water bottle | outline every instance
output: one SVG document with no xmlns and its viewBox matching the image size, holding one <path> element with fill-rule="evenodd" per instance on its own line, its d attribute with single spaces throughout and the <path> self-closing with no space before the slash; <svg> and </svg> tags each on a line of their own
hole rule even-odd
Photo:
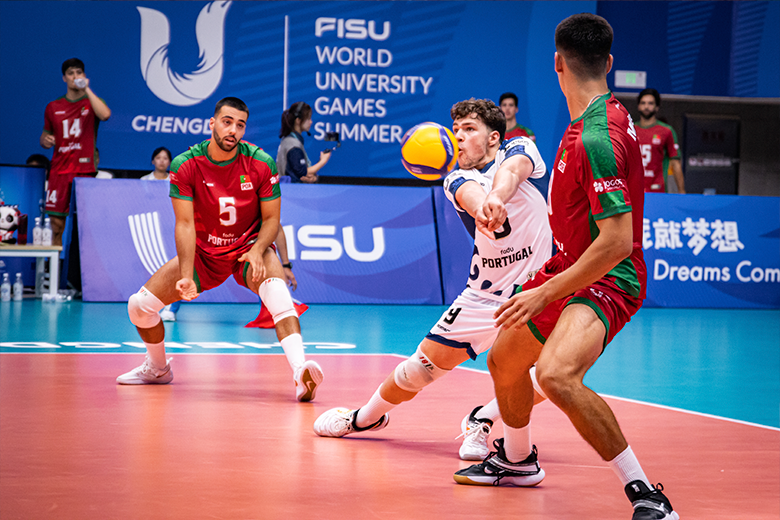
<svg viewBox="0 0 780 520">
<path fill-rule="evenodd" d="M 33 245 L 38 246 L 42 245 L 42 235 L 43 229 L 41 225 L 41 217 L 35 217 L 35 226 L 33 229 Z"/>
<path fill-rule="evenodd" d="M 13 301 L 22 301 L 23 297 L 23 293 L 24 287 L 22 279 L 22 273 L 17 273 L 15 281 L 13 285 Z"/>
<path fill-rule="evenodd" d="M 52 246 L 52 233 L 50 217 L 46 216 L 44 222 L 44 226 L 42 231 L 41 240 L 41 245 L 46 246 Z"/>
<path fill-rule="evenodd" d="M 3 273 L 3 280 L 1 285 L 0 283 L 0 301 L 6 302 L 11 300 L 11 286 L 8 273 Z"/>
<path fill-rule="evenodd" d="M 74 80 L 74 85 L 78 88 L 83 90 L 86 86 L 86 80 L 83 78 L 78 78 Z"/>
</svg>

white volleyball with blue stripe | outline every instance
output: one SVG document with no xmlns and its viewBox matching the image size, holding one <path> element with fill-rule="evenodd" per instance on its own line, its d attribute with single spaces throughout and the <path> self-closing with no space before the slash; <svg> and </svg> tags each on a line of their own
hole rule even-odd
<svg viewBox="0 0 780 520">
<path fill-rule="evenodd" d="M 450 130 L 443 126 L 433 122 L 425 122 L 417 125 L 407 131 L 402 140 L 401 147 L 402 161 L 404 168 L 417 178 L 429 181 L 435 181 L 440 179 L 453 169 L 457 161 L 459 151 L 456 139 Z"/>
</svg>

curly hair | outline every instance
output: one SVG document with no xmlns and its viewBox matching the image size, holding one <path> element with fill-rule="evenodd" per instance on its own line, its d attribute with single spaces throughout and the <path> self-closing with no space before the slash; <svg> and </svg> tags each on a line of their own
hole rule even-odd
<svg viewBox="0 0 780 520">
<path fill-rule="evenodd" d="M 498 131 L 500 135 L 500 141 L 503 142 L 505 136 L 506 126 L 506 121 L 505 116 L 492 100 L 471 98 L 468 100 L 460 101 L 452 106 L 451 111 L 451 116 L 453 120 L 467 117 L 473 114 L 487 126 L 490 131 Z"/>
</svg>

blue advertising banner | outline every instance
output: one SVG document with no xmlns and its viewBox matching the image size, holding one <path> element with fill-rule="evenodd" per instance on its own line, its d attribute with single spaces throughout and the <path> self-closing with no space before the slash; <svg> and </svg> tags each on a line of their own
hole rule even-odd
<svg viewBox="0 0 780 520">
<path fill-rule="evenodd" d="M 437 224 L 437 234 L 442 276 L 442 283 L 444 294 L 444 303 L 448 305 L 465 289 L 469 274 L 471 260 L 475 242 L 466 229 L 452 204 L 447 198 L 442 187 L 433 187 Z"/>
<path fill-rule="evenodd" d="M 648 272 L 647 306 L 668 307 L 732 308 L 780 308 L 780 198 L 760 197 L 646 194 L 643 245 Z"/>
<path fill-rule="evenodd" d="M 302 2 L 172 1 L 54 1 L 20 2 L 0 0 L 0 91 L 6 100 L 5 117 L 18 123 L 0 126 L 0 162 L 23 163 L 28 155 L 39 150 L 45 104 L 66 94 L 60 68 L 63 61 L 74 56 L 83 59 L 92 90 L 113 110 L 110 119 L 100 124 L 98 141 L 102 169 L 151 169 L 150 152 L 163 145 L 177 155 L 209 135 L 208 123 L 217 100 L 232 95 L 245 100 L 250 110 L 246 138 L 276 156 L 282 109 L 302 99 L 313 107 L 313 126 L 305 141 L 309 156 L 316 159 L 327 144 L 322 142 L 326 132 L 338 131 L 342 142 L 321 175 L 404 178 L 409 175 L 400 164 L 399 143 L 405 130 L 428 119 L 450 127 L 449 109 L 455 102 L 473 97 L 497 100 L 503 92 L 514 91 L 519 99 L 518 122 L 535 131 L 542 156 L 553 157 L 559 139 L 570 118 L 552 66 L 554 26 L 569 14 L 596 10 L 596 2 L 462 2 L 306 1 Z M 506 34 L 503 40 L 485 35 Z"/>
<path fill-rule="evenodd" d="M 289 258 L 293 262 L 299 289 L 292 295 L 307 303 L 442 304 L 431 189 L 425 188 L 396 188 L 296 185 L 283 185 L 282 224 L 286 234 Z M 166 182 L 115 179 L 109 180 L 79 178 L 75 182 L 78 207 L 84 301 L 125 301 L 161 266 L 176 255 L 174 236 L 174 218 Z M 200 302 L 257 302 L 258 297 L 236 283 L 231 277 L 218 288 L 205 292 L 194 301 Z"/>
</svg>

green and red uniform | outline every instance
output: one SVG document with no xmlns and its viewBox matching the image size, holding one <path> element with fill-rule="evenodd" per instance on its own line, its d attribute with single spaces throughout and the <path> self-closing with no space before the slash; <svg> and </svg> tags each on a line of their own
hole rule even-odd
<svg viewBox="0 0 780 520">
<path fill-rule="evenodd" d="M 78 176 L 95 176 L 96 170 L 95 157 L 97 133 L 99 121 L 86 95 L 72 102 L 64 96 L 51 102 L 46 106 L 44 118 L 44 132 L 55 135 L 55 142 L 46 197 L 45 212 L 63 217 L 68 214 L 72 180 Z"/>
<path fill-rule="evenodd" d="M 535 141 L 535 136 L 534 132 L 530 129 L 526 127 L 519 124 L 516 124 L 513 128 L 506 131 L 504 139 L 507 140 L 516 137 L 529 137 L 533 141 Z"/>
<path fill-rule="evenodd" d="M 215 162 L 208 155 L 207 148 L 210 140 L 206 140 L 175 158 L 170 169 L 170 197 L 193 201 L 196 238 L 195 271 L 194 278 L 200 292 L 218 286 L 232 273 L 239 284 L 246 286 L 245 274 L 248 264 L 237 262 L 238 258 L 250 249 L 256 241 L 262 222 L 260 203 L 280 197 L 277 171 L 274 160 L 257 146 L 240 141 L 234 158 L 224 162 Z"/>
<path fill-rule="evenodd" d="M 644 188 L 646 192 L 666 192 L 666 181 L 668 173 L 670 159 L 678 158 L 679 152 L 679 147 L 676 134 L 670 125 L 658 121 L 653 125 L 648 127 L 636 126 L 636 130 L 644 167 Z"/>
<path fill-rule="evenodd" d="M 582 303 L 593 308 L 607 328 L 605 346 L 640 307 L 645 296 L 647 275 L 642 250 L 642 227 L 644 198 L 642 162 L 633 123 L 627 111 L 610 92 L 594 101 L 581 116 L 569 125 L 560 144 L 553 167 L 548 196 L 548 215 L 558 251 L 532 280 L 523 285 L 521 291 L 536 287 L 573 265 L 598 236 L 599 230 L 596 221 L 627 212 L 632 213 L 633 252 L 597 282 L 551 304 L 529 322 L 529 326 L 539 340 L 544 342 L 551 332 L 565 306 L 571 303 Z"/>
</svg>

